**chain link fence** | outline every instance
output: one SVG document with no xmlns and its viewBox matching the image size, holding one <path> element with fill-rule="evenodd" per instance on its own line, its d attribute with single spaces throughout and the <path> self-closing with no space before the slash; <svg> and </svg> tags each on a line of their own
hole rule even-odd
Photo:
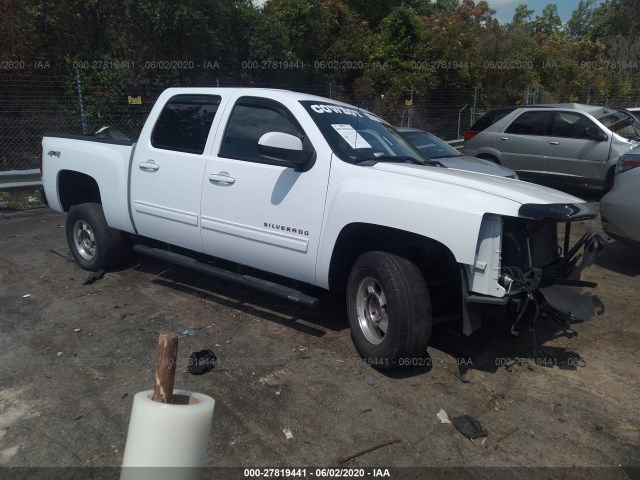
<svg viewBox="0 0 640 480">
<path fill-rule="evenodd" d="M 198 78 L 187 81 L 183 78 L 169 77 L 135 83 L 125 82 L 116 86 L 99 82 L 79 75 L 59 76 L 0 74 L 0 171 L 38 169 L 39 146 L 43 135 L 47 132 L 83 134 L 82 103 L 87 134 L 106 126 L 117 129 L 132 139 L 137 139 L 154 102 L 165 88 L 180 86 L 249 86 L 241 82 L 223 85 L 215 78 Z M 372 111 L 396 126 L 410 126 L 428 131 L 446 140 L 458 140 L 485 111 L 502 106 L 514 105 L 513 100 L 487 104 L 482 97 L 482 88 L 469 91 L 439 92 L 427 96 L 409 95 L 390 97 L 359 97 L 356 93 L 330 85 L 317 85 L 250 84 L 250 86 L 290 89 L 341 100 Z M 619 107 L 640 106 L 640 88 L 617 97 L 609 92 L 600 94 L 585 86 L 584 91 L 565 93 L 536 92 L 536 99 L 542 103 L 576 102 Z M 523 92 L 522 99 L 530 98 Z"/>
</svg>

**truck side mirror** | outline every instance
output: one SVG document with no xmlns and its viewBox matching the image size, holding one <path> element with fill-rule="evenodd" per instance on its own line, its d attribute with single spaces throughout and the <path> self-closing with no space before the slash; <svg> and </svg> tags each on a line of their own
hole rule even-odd
<svg viewBox="0 0 640 480">
<path fill-rule="evenodd" d="M 304 150 L 302 140 L 294 135 L 281 132 L 267 132 L 258 140 L 258 152 L 262 155 L 278 160 L 287 162 L 297 171 L 302 169 L 311 159 L 314 152 Z"/>
<path fill-rule="evenodd" d="M 600 141 L 607 141 L 608 137 L 606 133 L 602 132 L 597 126 L 590 126 L 586 128 L 585 133 L 588 138 L 593 140 Z"/>
</svg>

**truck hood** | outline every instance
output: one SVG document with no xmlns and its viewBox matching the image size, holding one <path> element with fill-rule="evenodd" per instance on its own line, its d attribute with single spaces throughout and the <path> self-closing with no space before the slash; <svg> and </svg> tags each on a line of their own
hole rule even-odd
<svg viewBox="0 0 640 480">
<path fill-rule="evenodd" d="M 507 199 L 522 204 L 579 204 L 587 202 L 578 198 L 550 188 L 522 181 L 504 177 L 478 174 L 473 172 L 412 164 L 388 163 L 379 162 L 371 167 L 376 170 L 438 182 L 450 184 L 475 190 Z"/>
<path fill-rule="evenodd" d="M 449 168 L 463 170 L 490 175 L 503 176 L 501 177 L 516 178 L 516 172 L 496 163 L 472 156 L 464 155 L 459 155 L 461 156 L 443 157 L 434 159 Z"/>
</svg>

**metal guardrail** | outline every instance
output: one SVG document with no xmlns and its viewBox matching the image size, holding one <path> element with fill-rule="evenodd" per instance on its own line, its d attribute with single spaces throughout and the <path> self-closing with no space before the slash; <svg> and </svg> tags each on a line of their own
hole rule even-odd
<svg viewBox="0 0 640 480">
<path fill-rule="evenodd" d="M 42 185 L 40 169 L 31 169 L 29 170 L 15 170 L 0 172 L 0 190 L 7 190 L 28 187 L 37 187 Z"/>
<path fill-rule="evenodd" d="M 452 147 L 458 150 L 460 150 L 464 145 L 464 140 L 462 139 L 459 139 L 455 140 L 447 141 L 448 144 Z"/>
</svg>

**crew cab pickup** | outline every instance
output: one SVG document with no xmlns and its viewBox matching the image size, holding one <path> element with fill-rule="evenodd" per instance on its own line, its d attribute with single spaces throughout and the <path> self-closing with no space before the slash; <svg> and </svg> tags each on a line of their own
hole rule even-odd
<svg viewBox="0 0 640 480">
<path fill-rule="evenodd" d="M 66 234 L 70 249 L 79 266 L 91 272 L 115 266 L 130 249 L 264 291 L 310 307 L 317 303 L 312 286 L 345 294 L 352 339 L 359 354 L 379 369 L 401 366 L 425 355 L 434 320 L 459 317 L 464 334 L 470 334 L 480 326 L 482 304 L 511 306 L 516 324 L 530 306 L 558 307 L 564 316 L 573 308 L 584 313 L 585 306 L 562 290 L 593 286 L 579 280 L 580 271 L 591 263 L 604 241 L 590 232 L 569 249 L 569 222 L 596 217 L 594 206 L 570 195 L 514 179 L 450 169 L 424 156 L 381 118 L 365 110 L 333 100 L 288 91 L 239 88 L 170 88 L 160 95 L 135 143 L 114 130 L 104 129 L 89 137 L 47 133 L 42 142 L 43 192 L 50 208 L 67 213 Z M 558 224 L 567 225 L 564 245 L 558 245 Z"/>
</svg>

